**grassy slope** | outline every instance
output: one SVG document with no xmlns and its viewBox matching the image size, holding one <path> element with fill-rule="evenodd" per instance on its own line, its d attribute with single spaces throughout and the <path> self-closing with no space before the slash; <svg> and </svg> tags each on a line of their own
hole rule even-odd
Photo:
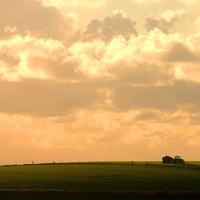
<svg viewBox="0 0 200 200">
<path fill-rule="evenodd" d="M 152 165 L 151 164 L 147 165 L 139 162 L 133 165 L 126 163 L 123 164 L 119 163 L 114 164 L 110 163 L 98 164 L 70 164 L 40 165 L 16 166 L 0 167 L 0 189 L 3 190 L 14 189 L 27 190 L 48 189 L 63 190 L 67 189 L 74 190 L 107 190 L 111 191 L 114 190 L 137 191 L 158 191 L 167 188 L 170 190 L 195 190 L 200 189 L 200 167 L 199 163 L 190 162 L 187 166 L 162 165 L 157 163 Z"/>
</svg>

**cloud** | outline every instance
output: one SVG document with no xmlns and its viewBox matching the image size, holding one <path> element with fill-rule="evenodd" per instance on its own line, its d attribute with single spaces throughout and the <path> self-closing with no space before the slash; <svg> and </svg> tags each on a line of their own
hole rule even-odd
<svg viewBox="0 0 200 200">
<path fill-rule="evenodd" d="M 159 14 L 155 15 L 149 15 L 147 19 L 146 17 L 146 26 L 145 24 L 147 31 L 153 30 L 151 29 L 157 28 L 161 29 L 163 32 L 168 33 L 174 26 L 174 24 L 182 19 L 185 13 L 186 12 L 182 9 L 180 9 L 176 11 L 169 10 L 164 12 L 160 12 Z"/>
<path fill-rule="evenodd" d="M 15 132 L 15 137 L 11 137 L 14 144 L 18 144 L 34 148 L 49 149 L 53 148 L 56 149 L 60 148 L 89 150 L 94 145 L 101 149 L 119 145 L 124 149 L 123 145 L 136 144 L 148 144 L 144 149 L 153 149 L 160 144 L 164 145 L 166 143 L 173 142 L 176 137 L 180 139 L 191 136 L 191 134 L 195 137 L 199 126 L 195 127 L 188 135 L 188 126 L 181 135 L 178 131 L 186 123 L 185 119 L 189 117 L 180 112 L 175 112 L 169 114 L 154 110 L 130 110 L 127 112 L 121 112 L 105 111 L 101 110 L 97 111 L 92 111 L 81 109 L 61 117 L 35 118 L 30 116 L 1 114 L 0 117 L 0 123 L 2 128 L 1 137 L 7 134 L 11 135 Z M 177 121 L 175 125 L 168 123 L 162 123 L 162 120 L 169 119 L 177 114 L 182 116 L 179 121 Z M 146 113 L 155 113 L 159 118 L 152 115 Z M 138 119 L 138 114 L 143 117 Z M 151 121 L 151 123 L 147 123 L 147 119 Z M 148 118 L 144 117 L 148 115 Z"/>
<path fill-rule="evenodd" d="M 196 94 L 200 87 L 198 83 L 189 83 L 182 81 L 178 82 L 175 82 L 174 85 L 162 86 L 156 86 L 158 87 L 152 86 L 147 87 L 141 86 L 137 86 L 133 87 L 126 84 L 122 84 L 114 87 L 116 88 L 110 88 L 114 91 L 113 100 L 113 106 L 121 110 L 140 109 L 144 108 L 147 109 L 154 109 L 161 110 L 164 112 L 173 112 L 177 110 L 181 106 L 189 104 L 193 105 L 198 104 L 199 98 L 200 96 Z M 198 106 L 195 108 L 199 110 Z"/>
<path fill-rule="evenodd" d="M 190 51 L 186 46 L 183 45 L 185 44 L 177 43 L 173 43 L 172 47 L 171 48 L 165 56 L 166 61 L 173 62 L 193 62 L 191 63 L 199 61 L 199 58 L 196 56 L 191 52 Z"/>
<path fill-rule="evenodd" d="M 55 62 L 59 62 L 59 58 L 64 50 L 64 46 L 61 42 L 49 39 L 50 40 L 42 39 L 38 39 L 31 36 L 22 37 L 22 36 L 17 35 L 7 40 L 1 40 L 0 43 L 1 56 L 0 63 L 1 61 L 0 77 L 1 79 L 11 81 L 18 81 L 25 78 L 35 78 L 42 79 L 51 78 L 48 68 L 45 68 L 45 63 L 39 63 L 37 59 L 50 59 Z"/>
<path fill-rule="evenodd" d="M 192 34 L 178 41 L 177 39 L 176 43 L 174 40 L 166 49 L 166 50 L 163 55 L 162 58 L 164 62 L 169 62 L 174 66 L 175 72 L 175 76 L 174 78 L 178 80 L 193 81 L 199 83 L 199 79 L 200 75 L 199 70 L 199 65 L 198 63 L 200 59 L 199 54 L 200 51 L 199 46 L 199 33 L 195 34 Z"/>
<path fill-rule="evenodd" d="M 84 107 L 89 109 L 90 108 L 92 109 L 93 104 L 97 101 L 101 99 L 97 91 L 97 87 L 87 82 L 83 83 L 61 82 L 56 82 L 48 80 L 42 80 L 35 79 L 31 80 L 24 80 L 20 82 L 9 82 L 1 81 L 1 86 L 0 93 L 2 97 L 0 101 L 0 112 L 6 113 L 23 114 L 28 114 L 34 116 L 61 116 L 70 111 L 82 108 Z"/>
<path fill-rule="evenodd" d="M 191 105 L 195 106 L 196 112 L 200 111 L 200 107 L 198 107 L 198 103 L 200 100 L 198 93 L 200 87 L 198 83 L 189 83 L 182 81 L 173 83 L 175 85 L 161 86 L 132 86 L 128 83 L 122 82 L 105 81 L 99 82 L 83 82 L 77 83 L 45 81 L 31 80 L 33 81 L 25 81 L 16 83 L 14 82 L 1 82 L 0 94 L 2 98 L 0 100 L 0 111 L 3 113 L 24 114 L 41 117 L 42 116 L 46 117 L 51 116 L 62 116 L 66 114 L 81 109 L 94 110 L 108 110 L 126 112 L 129 110 L 142 109 L 155 109 L 164 112 L 174 112 L 179 108 L 184 109 L 188 112 L 189 111 L 186 105 Z"/>
<path fill-rule="evenodd" d="M 192 34 L 187 37 L 185 42 L 187 46 L 187 47 L 195 56 L 199 56 L 200 50 L 199 44 L 200 42 L 200 33 L 195 33 L 197 34 Z"/>
<path fill-rule="evenodd" d="M 132 37 L 127 41 L 122 36 L 114 38 L 109 44 L 100 40 L 96 40 L 89 42 L 81 42 L 73 44 L 67 51 L 62 43 L 54 40 L 37 39 L 29 36 L 25 38 L 18 36 L 8 40 L 0 42 L 1 51 L 3 56 L 1 66 L 2 84 L 1 95 L 1 112 L 18 113 L 28 113 L 34 116 L 51 116 L 62 115 L 67 112 L 72 110 L 81 108 L 96 109 L 126 110 L 140 108 L 164 110 L 165 112 L 174 111 L 180 107 L 188 104 L 195 105 L 199 99 L 196 95 L 199 89 L 197 67 L 198 63 L 194 64 L 190 62 L 193 58 L 191 52 L 197 51 L 198 45 L 191 50 L 181 43 L 192 44 L 197 36 L 193 37 L 187 38 L 186 42 L 176 35 L 166 35 L 157 28 L 145 36 Z M 197 83 L 192 84 L 185 82 L 189 78 Z M 184 60 L 179 56 L 183 50 Z M 22 81 L 18 83 L 14 82 L 3 82 L 6 81 Z M 184 66 L 183 65 L 186 61 L 190 63 Z M 189 92 L 183 92 L 186 87 Z M 38 79 L 52 79 L 43 81 Z M 175 80 L 185 80 L 178 82 Z M 55 90 L 56 95 L 53 95 Z"/>
<path fill-rule="evenodd" d="M 156 113 L 148 111 L 146 112 L 142 112 L 135 117 L 135 120 L 143 121 L 152 120 L 158 120 L 160 116 Z"/>
<path fill-rule="evenodd" d="M 82 73 L 91 77 L 108 77 L 113 80 L 117 79 L 122 81 L 127 81 L 131 84 L 157 84 L 155 85 L 164 84 L 169 84 L 173 78 L 174 69 L 167 63 L 163 63 L 163 52 L 166 52 L 166 48 L 172 43 L 172 40 L 177 42 L 182 39 L 180 39 L 179 35 L 168 35 L 164 34 L 160 29 L 154 29 L 156 30 L 150 31 L 148 35 L 140 35 L 136 37 L 134 35 L 127 41 L 123 36 L 119 36 L 112 39 L 109 43 L 103 41 L 99 39 L 94 40 L 85 42 L 84 41 L 73 44 L 68 50 L 68 51 L 71 56 L 66 59 L 72 63 L 76 63 L 76 70 Z"/>
<path fill-rule="evenodd" d="M 105 18 L 103 22 L 101 22 L 98 20 L 92 20 L 88 26 L 87 25 L 87 29 L 84 33 L 84 39 L 87 40 L 92 40 L 97 38 L 100 39 L 107 41 L 109 41 L 114 37 L 121 35 L 126 38 L 129 39 L 131 35 L 137 35 L 137 32 L 134 26 L 136 25 L 136 22 L 127 17 L 126 13 L 122 10 L 114 10 L 110 16 Z"/>
<path fill-rule="evenodd" d="M 7 1 L 3 0 L 0 10 L 0 25 L 1 23 L 0 32 L 0 38 L 5 39 L 3 38 L 8 38 L 13 35 L 19 34 L 23 36 L 32 34 L 36 37 L 41 38 L 39 37 L 52 38 L 58 40 L 64 40 L 67 38 L 71 37 L 71 34 L 74 34 L 74 29 L 76 25 L 77 21 L 77 16 L 72 14 L 62 15 L 56 8 L 52 7 L 42 7 L 41 3 L 33 0 L 26 1 L 24 0 L 20 0 L 16 2 L 14 1 Z"/>
<path fill-rule="evenodd" d="M 184 9 L 180 9 L 176 11 L 169 10 L 162 13 L 161 19 L 166 22 L 169 23 L 180 20 L 184 15 L 185 13 Z"/>
<path fill-rule="evenodd" d="M 94 8 L 98 8 L 104 6 L 110 2 L 107 0 L 100 0 L 96 1 L 90 0 L 68 0 L 67 2 L 64 0 L 52 1 L 54 0 L 37 0 L 35 1 L 39 1 L 43 2 L 43 5 L 46 6 L 52 6 L 56 7 L 60 9 L 64 9 L 68 7 L 74 7 Z M 130 1 L 130 2 L 142 5 L 155 4 L 159 3 L 163 0 L 128 0 L 126 1 Z"/>
<path fill-rule="evenodd" d="M 63 0 L 56 0 L 58 1 L 50 0 L 39 0 L 37 1 L 42 1 L 45 7 L 46 6 L 54 6 L 59 8 L 76 7 L 81 7 L 94 8 L 99 7 L 105 5 L 107 1 L 105 0 L 100 0 L 96 1 L 90 0 L 67 0 L 69 1 Z"/>
<path fill-rule="evenodd" d="M 199 64 L 197 63 L 192 64 L 190 63 L 178 63 L 175 72 L 175 76 L 177 80 L 181 80 L 190 81 L 198 83 L 200 82 L 199 80 L 200 76 Z"/>
<path fill-rule="evenodd" d="M 200 27 L 199 29 L 200 25 L 200 17 L 198 17 L 194 23 L 194 27 L 196 30 L 196 32 L 200 32 Z"/>
</svg>

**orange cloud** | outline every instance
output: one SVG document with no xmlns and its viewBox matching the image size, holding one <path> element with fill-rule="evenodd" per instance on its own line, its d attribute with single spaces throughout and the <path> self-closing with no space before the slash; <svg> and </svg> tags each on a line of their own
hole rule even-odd
<svg viewBox="0 0 200 200">
<path fill-rule="evenodd" d="M 161 12 L 156 15 L 149 15 L 147 19 L 146 17 L 146 27 L 147 31 L 149 31 L 155 28 L 159 28 L 160 29 L 164 32 L 167 33 L 171 31 L 174 27 L 174 24 L 182 19 L 185 13 L 185 11 L 184 9 L 180 9 L 176 11 L 169 10 L 164 12 Z"/>
<path fill-rule="evenodd" d="M 59 8 L 72 7 L 89 7 L 87 8 L 93 7 L 91 8 L 102 6 L 106 4 L 106 0 L 92 1 L 94 0 L 67 0 L 69 1 L 61 0 L 56 0 L 58 1 L 50 0 L 39 0 L 42 1 L 45 6 L 54 6 Z"/>
<path fill-rule="evenodd" d="M 17 35 L 8 40 L 0 40 L 0 47 L 1 55 L 4 55 L 1 60 L 1 69 L 0 71 L 1 75 L 1 79 L 11 81 L 18 81 L 24 78 L 38 78 L 45 79 L 50 77 L 47 70 L 41 65 L 34 65 L 34 61 L 38 59 L 51 59 L 54 61 L 58 61 L 58 54 L 64 50 L 63 44 L 58 41 L 53 40 L 39 39 L 29 36 L 24 37 Z M 12 59 L 17 60 L 14 66 L 12 62 Z"/>
</svg>

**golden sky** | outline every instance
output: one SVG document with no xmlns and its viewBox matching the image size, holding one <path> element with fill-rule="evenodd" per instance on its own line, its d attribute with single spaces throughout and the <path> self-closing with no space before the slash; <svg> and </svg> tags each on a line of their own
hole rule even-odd
<svg viewBox="0 0 200 200">
<path fill-rule="evenodd" d="M 200 160 L 200 5 L 199 0 L 66 0 L 1 0 L 0 5 L 0 164 L 42 162 L 114 160 L 159 160 L 166 155 L 174 156 L 179 154 L 186 160 Z"/>
</svg>

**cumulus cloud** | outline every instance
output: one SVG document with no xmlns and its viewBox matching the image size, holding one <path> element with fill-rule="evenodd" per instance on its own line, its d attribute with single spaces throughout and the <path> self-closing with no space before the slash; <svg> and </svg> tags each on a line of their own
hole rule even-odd
<svg viewBox="0 0 200 200">
<path fill-rule="evenodd" d="M 181 80 L 190 81 L 198 83 L 200 82 L 199 80 L 200 76 L 199 64 L 197 63 L 192 63 L 194 64 L 188 63 L 178 63 L 175 70 L 175 77 L 177 80 Z"/>
<path fill-rule="evenodd" d="M 166 61 L 173 62 L 193 62 L 191 63 L 195 62 L 199 61 L 199 60 L 198 56 L 195 56 L 188 48 L 188 47 L 181 43 L 173 43 L 171 48 L 169 47 L 170 48 L 166 55 L 165 56 Z"/>
<path fill-rule="evenodd" d="M 146 27 L 147 31 L 149 31 L 155 28 L 158 28 L 162 30 L 163 32 L 168 33 L 174 26 L 174 24 L 182 19 L 185 13 L 186 12 L 182 9 L 180 9 L 176 11 L 169 10 L 164 12 L 162 12 L 157 15 L 149 15 L 147 19 L 146 17 Z"/>
<path fill-rule="evenodd" d="M 180 80 L 199 82 L 199 78 L 200 74 L 198 68 L 199 70 L 199 59 L 200 61 L 199 47 L 198 42 L 199 44 L 199 33 L 195 34 L 192 34 L 187 37 L 180 40 L 174 41 L 169 44 L 164 53 L 162 58 L 164 62 L 168 62 L 172 65 L 174 66 L 175 72 L 175 79 Z"/>
<path fill-rule="evenodd" d="M 84 32 L 84 38 L 87 40 L 92 40 L 98 38 L 106 41 L 110 41 L 113 37 L 121 35 L 128 39 L 132 35 L 137 35 L 137 32 L 134 26 L 136 25 L 136 22 L 127 17 L 126 13 L 122 10 L 114 10 L 110 16 L 105 18 L 103 22 L 101 22 L 98 20 L 92 20 L 88 26 L 86 32 Z"/>
<path fill-rule="evenodd" d="M 13 35 L 18 34 L 25 36 L 25 35 L 30 34 L 34 35 L 36 37 L 41 37 L 52 38 L 58 40 L 62 40 L 71 37 L 72 32 L 74 35 L 74 28 L 77 21 L 77 16 L 70 14 L 65 15 L 65 18 L 55 7 L 41 7 L 41 3 L 31 0 L 27 1 L 23 0 L 16 1 L 6 1 L 2 3 L 0 10 L 1 15 L 0 20 L 1 27 L 0 28 L 0 38 L 8 38 Z"/>
<path fill-rule="evenodd" d="M 148 35 L 141 35 L 137 37 L 133 36 L 128 40 L 121 36 L 115 37 L 108 43 L 101 40 L 94 40 L 90 42 L 80 42 L 76 43 L 69 48 L 69 54 L 73 56 L 67 58 L 71 62 L 76 63 L 77 70 L 89 76 L 100 77 L 109 77 L 115 79 L 131 82 L 133 84 L 163 84 L 169 83 L 173 77 L 173 68 L 171 68 L 169 64 L 162 63 L 163 52 L 165 52 L 167 47 L 172 44 L 172 37 L 174 41 L 178 41 L 182 39 L 177 35 L 168 35 L 164 34 L 160 29 L 154 29 L 156 30 L 150 31 Z M 159 76 L 155 75 L 159 72 Z"/>
<path fill-rule="evenodd" d="M 63 44 L 58 41 L 52 40 L 38 39 L 30 36 L 22 37 L 18 35 L 13 37 L 8 40 L 0 40 L 0 52 L 1 58 L 0 60 L 1 64 L 0 75 L 1 79 L 5 80 L 14 81 L 18 81 L 24 78 L 39 78 L 43 79 L 50 78 L 51 76 L 47 68 L 44 67 L 45 63 L 38 63 L 38 59 L 50 59 L 55 62 L 59 62 L 59 55 L 60 57 L 64 48 Z"/>
</svg>

